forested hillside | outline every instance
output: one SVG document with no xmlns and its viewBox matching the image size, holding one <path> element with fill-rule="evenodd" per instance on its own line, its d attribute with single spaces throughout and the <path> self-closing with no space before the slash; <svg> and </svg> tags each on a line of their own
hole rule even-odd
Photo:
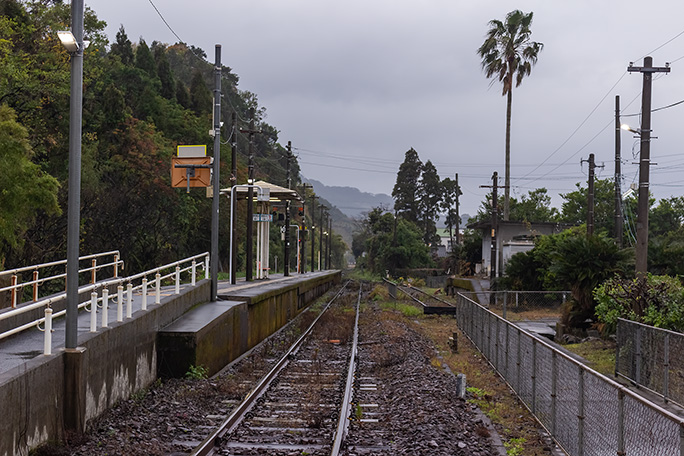
<svg viewBox="0 0 684 456">
<path fill-rule="evenodd" d="M 208 135 L 212 121 L 213 64 L 203 51 L 185 43 L 167 44 L 154 41 L 154 36 L 132 43 L 122 26 L 111 44 L 104 35 L 104 23 L 92 10 L 86 10 L 85 35 L 90 42 L 84 54 L 81 227 L 81 252 L 88 253 L 120 249 L 129 273 L 208 250 L 210 242 L 210 200 L 203 189 L 184 190 L 170 187 L 170 161 L 178 144 L 206 144 L 210 156 L 214 139 Z M 70 6 L 60 2 L 3 0 L 0 4 L 0 268 L 37 263 L 66 257 L 66 224 L 68 157 L 70 68 L 69 55 L 61 45 L 55 32 L 70 29 Z M 221 188 L 230 187 L 231 153 L 229 142 L 231 112 L 237 112 L 238 128 L 246 128 L 254 111 L 254 122 L 261 133 L 254 135 L 255 177 L 286 186 L 286 153 L 279 140 L 276 128 L 264 122 L 264 108 L 259 105 L 255 94 L 238 89 L 239 77 L 224 65 L 222 87 L 222 107 Z M 246 182 L 248 137 L 238 132 L 238 182 Z M 228 199 L 221 199 L 221 252 L 228 251 Z M 295 160 L 292 167 L 293 185 L 298 184 L 299 168 Z"/>
</svg>

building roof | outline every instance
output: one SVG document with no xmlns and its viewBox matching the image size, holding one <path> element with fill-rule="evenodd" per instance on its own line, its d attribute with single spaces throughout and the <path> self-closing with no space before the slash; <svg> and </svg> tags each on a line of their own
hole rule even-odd
<svg viewBox="0 0 684 456">
<path fill-rule="evenodd" d="M 273 202 L 289 200 L 294 201 L 303 201 L 299 195 L 295 190 L 289 189 L 261 180 L 255 182 L 254 185 L 264 189 L 268 189 L 270 194 L 270 201 Z M 247 199 L 248 189 L 246 184 L 236 187 L 236 197 L 239 199 Z M 221 194 L 231 195 L 231 188 L 221 189 Z M 254 198 L 256 198 L 256 190 L 254 193 Z"/>
<path fill-rule="evenodd" d="M 498 220 L 499 229 L 503 226 L 518 226 L 539 227 L 551 227 L 563 230 L 576 226 L 573 224 L 554 222 L 539 222 L 517 221 L 510 221 Z M 488 230 L 491 228 L 492 224 L 491 220 L 485 220 L 483 221 L 476 222 L 466 225 L 470 229 L 477 229 Z"/>
</svg>

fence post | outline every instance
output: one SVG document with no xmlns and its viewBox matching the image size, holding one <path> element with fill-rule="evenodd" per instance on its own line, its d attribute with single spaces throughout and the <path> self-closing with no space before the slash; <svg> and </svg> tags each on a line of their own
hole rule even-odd
<svg viewBox="0 0 684 456">
<path fill-rule="evenodd" d="M 33 300 L 35 303 L 38 299 L 38 280 L 39 274 L 38 270 L 34 270 L 33 275 L 33 279 L 34 283 L 33 284 Z"/>
<path fill-rule="evenodd" d="M 533 337 L 532 341 L 533 345 L 532 346 L 532 373 L 531 377 L 532 383 L 532 397 L 531 404 L 532 414 L 535 415 L 536 413 L 536 380 L 537 348 L 537 341 Z"/>
<path fill-rule="evenodd" d="M 509 340 L 510 324 L 507 322 L 505 322 L 506 333 L 505 336 L 505 346 L 504 350 L 505 362 L 505 374 L 506 380 L 510 382 L 509 361 L 509 345 L 510 341 Z"/>
<path fill-rule="evenodd" d="M 503 319 L 506 320 L 507 320 L 507 303 L 508 291 L 504 291 L 503 302 Z"/>
<path fill-rule="evenodd" d="M 158 270 L 155 276 L 155 304 L 160 304 L 161 286 L 160 282 L 161 280 L 161 275 L 159 271 Z"/>
<path fill-rule="evenodd" d="M 519 296 L 520 292 L 518 291 L 516 291 L 515 294 L 515 304 L 516 310 L 519 306 Z"/>
<path fill-rule="evenodd" d="M 500 320 L 499 318 L 495 318 L 496 324 L 495 346 L 495 367 L 499 370 L 500 370 L 499 359 L 499 351 L 500 329 Z"/>
<path fill-rule="evenodd" d="M 635 333 L 636 341 L 635 346 L 636 350 L 635 355 L 635 364 L 636 362 L 635 371 L 635 380 L 637 388 L 641 385 L 641 338 L 642 332 L 640 326 L 637 326 L 636 335 Z"/>
<path fill-rule="evenodd" d="M 126 318 L 132 318 L 132 298 L 133 300 L 132 293 L 132 284 L 128 281 L 127 288 L 127 301 Z"/>
<path fill-rule="evenodd" d="M 669 343 L 669 334 L 665 332 L 664 349 L 664 361 L 663 365 L 664 369 L 663 388 L 663 393 L 664 401 L 668 403 L 669 389 L 669 364 L 670 366 L 669 360 L 670 356 Z"/>
<path fill-rule="evenodd" d="M 180 267 L 181 266 L 177 265 L 175 271 L 175 294 L 179 294 L 180 292 Z"/>
<path fill-rule="evenodd" d="M 44 343 L 44 355 L 51 355 L 52 336 L 51 338 L 52 328 L 52 315 L 53 311 L 50 307 L 46 307 L 44 312 L 45 316 L 45 321 L 44 328 L 45 332 Z"/>
<path fill-rule="evenodd" d="M 17 291 L 15 287 L 16 287 L 17 283 L 17 275 L 15 274 L 11 276 L 11 284 L 12 288 L 11 293 L 11 304 L 12 308 L 16 308 L 17 304 Z"/>
<path fill-rule="evenodd" d="M 108 288 L 104 287 L 102 294 L 102 308 L 103 310 L 102 315 L 102 319 L 101 323 L 103 328 L 107 328 L 108 326 L 108 310 L 109 292 Z"/>
<path fill-rule="evenodd" d="M 556 436 L 556 408 L 557 386 L 558 369 L 557 360 L 557 354 L 555 350 L 552 351 L 551 393 L 551 422 L 550 427 L 551 435 L 554 439 Z"/>
<path fill-rule="evenodd" d="M 117 288 L 117 319 L 118 323 L 123 321 L 123 285 L 120 283 Z"/>
<path fill-rule="evenodd" d="M 90 318 L 90 333 L 97 331 L 96 327 L 97 323 L 96 318 L 97 320 L 97 292 L 93 291 L 91 294 Z"/>
<path fill-rule="evenodd" d="M 517 355 L 516 359 L 517 369 L 516 379 L 518 392 L 520 391 L 521 385 L 521 330 L 517 328 Z"/>
<path fill-rule="evenodd" d="M 96 258 L 93 258 L 91 261 L 91 282 L 92 284 L 96 283 L 96 272 L 97 262 Z"/>
<path fill-rule="evenodd" d="M 584 456 L 584 387 L 584 379 L 585 371 L 582 365 L 578 366 L 579 370 L 578 399 L 578 456 Z"/>
<path fill-rule="evenodd" d="M 118 277 L 118 270 L 119 256 L 118 254 L 114 254 L 114 270 L 113 277 Z"/>
<path fill-rule="evenodd" d="M 194 287 L 196 283 L 196 276 L 195 278 L 196 272 L 196 261 L 194 258 L 192 261 L 191 273 L 192 271 L 191 284 Z"/>
<path fill-rule="evenodd" d="M 209 279 L 209 255 L 205 256 L 205 279 Z"/>
<path fill-rule="evenodd" d="M 147 310 L 147 291 L 148 281 L 145 277 L 142 280 L 142 302 L 141 306 L 142 310 Z"/>
<path fill-rule="evenodd" d="M 618 390 L 618 412 L 617 435 L 617 456 L 625 456 L 625 451 L 624 432 L 625 428 L 624 411 L 624 393 L 622 390 Z"/>
</svg>

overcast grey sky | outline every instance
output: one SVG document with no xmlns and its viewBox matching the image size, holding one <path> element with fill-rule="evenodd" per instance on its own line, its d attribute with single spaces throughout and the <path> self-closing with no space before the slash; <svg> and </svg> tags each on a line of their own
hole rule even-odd
<svg viewBox="0 0 684 456">
<path fill-rule="evenodd" d="M 353 186 L 370 193 L 391 193 L 399 166 L 410 146 L 416 149 L 422 161 L 432 160 L 442 178 L 458 174 L 463 193 L 462 212 L 474 214 L 483 199 L 493 171 L 504 174 L 505 101 L 498 81 L 491 85 L 482 72 L 476 50 L 482 44 L 489 19 L 503 19 L 510 10 L 534 11 L 532 39 L 544 43 L 544 49 L 531 75 L 513 93 L 512 142 L 512 195 L 518 197 L 537 187 L 546 187 L 558 207 L 563 201 L 557 194 L 573 191 L 577 182 L 586 182 L 587 166 L 579 161 L 595 153 L 600 179 L 614 175 L 614 95 L 620 95 L 624 115 L 640 111 L 642 75 L 625 71 L 631 61 L 640 66 L 646 54 L 653 55 L 655 67 L 672 61 L 671 74 L 657 76 L 653 86 L 653 109 L 684 100 L 684 33 L 684 3 L 656 0 L 647 3 L 635 0 L 523 0 L 516 2 L 497 0 L 344 0 L 238 0 L 218 1 L 152 0 L 164 18 L 183 41 L 202 48 L 212 60 L 214 44 L 222 44 L 222 62 L 240 77 L 239 89 L 254 92 L 267 111 L 267 122 L 279 129 L 281 144 L 290 140 L 297 151 L 304 176 L 330 185 Z M 684 131 L 684 104 L 653 113 L 652 127 L 657 138 L 652 144 L 652 191 L 657 198 L 684 195 Z M 149 43 L 155 40 L 171 44 L 177 41 L 148 0 L 86 0 L 86 4 L 108 23 L 107 33 L 111 42 L 122 23 L 133 42 L 142 37 Z M 638 154 L 638 145 L 628 132 L 622 133 L 623 191 L 639 177 L 633 154 Z M 639 116 L 622 119 L 638 128 Z"/>
</svg>

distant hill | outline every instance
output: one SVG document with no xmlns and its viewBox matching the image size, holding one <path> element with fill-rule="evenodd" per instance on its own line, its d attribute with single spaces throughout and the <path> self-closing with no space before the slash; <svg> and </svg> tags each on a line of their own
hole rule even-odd
<svg viewBox="0 0 684 456">
<path fill-rule="evenodd" d="M 394 202 L 392 197 L 386 194 L 374 194 L 360 191 L 359 189 L 353 187 L 327 186 L 317 180 L 304 178 L 303 180 L 311 183 L 314 187 L 315 193 L 328 201 L 343 213 L 352 218 L 360 218 L 363 214 L 379 206 L 389 209 L 393 208 Z"/>
</svg>

